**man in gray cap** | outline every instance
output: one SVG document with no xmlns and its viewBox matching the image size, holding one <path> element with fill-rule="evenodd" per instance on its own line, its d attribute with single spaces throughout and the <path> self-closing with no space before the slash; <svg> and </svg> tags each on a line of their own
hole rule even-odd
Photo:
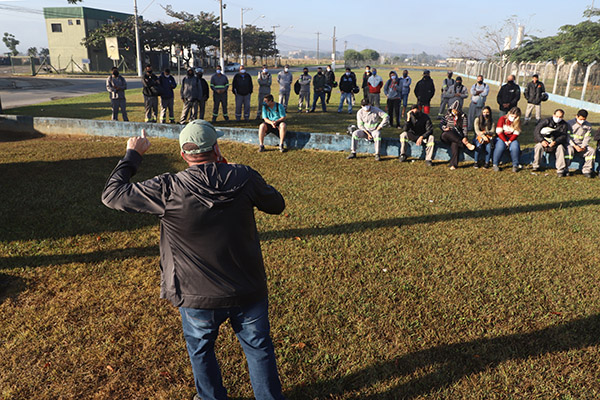
<svg viewBox="0 0 600 400">
<path fill-rule="evenodd" d="M 280 214 L 285 208 L 284 199 L 278 191 L 266 183 L 259 173 L 245 165 L 227 163 L 220 153 L 217 140 L 222 134 L 205 120 L 194 120 L 182 130 L 179 138 L 181 155 L 190 168 L 176 173 L 166 173 L 142 182 L 131 183 L 130 179 L 135 174 L 150 143 L 143 130 L 142 136 L 128 139 L 126 154 L 110 175 L 102 195 L 102 201 L 106 206 L 121 211 L 152 214 L 160 217 L 160 243 L 161 295 L 179 309 L 197 391 L 195 399 L 227 399 L 214 349 L 220 325 L 228 318 L 245 352 L 255 399 L 284 399 L 277 370 L 273 344 L 270 335 L 266 276 L 254 214 L 254 207 L 269 214 Z"/>
</svg>

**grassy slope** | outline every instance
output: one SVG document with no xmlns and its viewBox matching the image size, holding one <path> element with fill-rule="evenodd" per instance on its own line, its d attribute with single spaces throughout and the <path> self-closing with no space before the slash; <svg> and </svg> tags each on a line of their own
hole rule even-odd
<svg viewBox="0 0 600 400">
<path fill-rule="evenodd" d="M 600 320 L 599 258 L 593 234 L 599 229 L 597 183 L 578 176 L 563 180 L 551 176 L 439 168 L 428 169 L 421 163 L 373 162 L 370 158 L 347 163 L 339 154 L 314 151 L 267 152 L 259 155 L 252 146 L 223 142 L 222 149 L 229 160 L 251 165 L 283 193 L 288 204 L 284 216 L 257 215 L 270 288 L 272 330 L 284 389 L 290 399 L 342 399 L 457 398 L 480 399 L 533 398 L 591 399 L 600 396 L 599 336 Z M 0 398 L 8 400 L 29 398 L 58 399 L 190 399 L 194 390 L 177 309 L 158 299 L 158 229 L 156 220 L 150 216 L 127 215 L 106 209 L 98 200 L 106 177 L 125 149 L 124 139 L 85 137 L 48 137 L 19 141 L 3 134 L 0 146 L 0 321 Z M 249 399 L 252 395 L 243 358 L 230 327 L 224 325 L 217 347 L 226 385 L 234 399 Z M 177 156 L 175 141 L 156 139 L 136 180 L 185 167 Z"/>
</svg>

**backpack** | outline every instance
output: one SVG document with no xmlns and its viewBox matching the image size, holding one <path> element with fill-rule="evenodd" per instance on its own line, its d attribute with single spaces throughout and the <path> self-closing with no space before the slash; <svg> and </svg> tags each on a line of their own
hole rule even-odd
<svg viewBox="0 0 600 400">
<path fill-rule="evenodd" d="M 297 80 L 294 85 L 294 91 L 296 95 L 299 95 L 301 88 L 301 84 L 300 86 L 299 80 Z"/>
</svg>

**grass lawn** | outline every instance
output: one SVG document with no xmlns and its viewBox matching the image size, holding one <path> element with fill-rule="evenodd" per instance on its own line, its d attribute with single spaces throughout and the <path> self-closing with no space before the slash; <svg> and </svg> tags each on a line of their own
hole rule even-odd
<svg viewBox="0 0 600 400">
<path fill-rule="evenodd" d="M 283 193 L 288 205 L 283 216 L 256 214 L 269 281 L 272 331 L 285 394 L 291 399 L 590 399 L 600 398 L 600 259 L 594 234 L 600 229 L 598 181 L 576 176 L 558 180 L 553 174 L 495 173 L 465 167 L 453 172 L 443 167 L 426 168 L 424 163 L 374 162 L 371 158 L 346 161 L 340 154 L 315 151 L 257 152 L 254 146 L 224 142 L 221 147 L 229 161 L 250 164 Z M 191 399 L 195 390 L 177 310 L 159 297 L 158 222 L 152 216 L 130 215 L 106 209 L 99 200 L 105 179 L 125 150 L 125 139 L 54 136 L 22 139 L 5 133 L 0 135 L 0 396 L 2 400 L 41 399 Z M 223 326 L 217 345 L 225 383 L 232 399 L 252 399 L 244 358 L 230 326 Z M 135 180 L 185 168 L 173 140 L 155 139 Z"/>
<path fill-rule="evenodd" d="M 337 114 L 340 97 L 339 89 L 334 89 L 328 107 L 328 113 L 317 112 L 310 114 L 298 113 L 298 96 L 292 93 L 290 97 L 288 120 L 289 129 L 294 131 L 330 133 L 343 133 L 349 124 L 356 123 L 356 112 L 359 108 L 362 92 L 356 95 L 357 102 L 352 115 L 347 114 L 347 105 L 344 106 L 344 112 Z M 110 104 L 107 92 L 91 95 L 55 101 L 38 105 L 17 108 L 6 110 L 8 114 L 92 119 L 103 119 L 107 120 L 111 118 Z M 254 94 L 251 104 L 251 123 L 235 122 L 235 99 L 230 89 L 228 97 L 228 112 L 231 120 L 227 123 L 223 120 L 221 112 L 217 122 L 218 126 L 240 127 L 257 126 L 259 122 L 253 121 L 256 116 L 258 94 Z M 127 104 L 130 121 L 144 121 L 143 97 L 140 89 L 127 90 Z M 435 118 L 438 112 L 442 82 L 446 75 L 444 71 L 431 70 L 438 94 L 433 98 L 431 114 L 434 118 L 435 135 L 438 140 L 442 132 Z M 564 108 L 567 120 L 573 118 L 578 110 L 547 101 L 542 107 L 543 116 L 550 116 L 556 108 Z M 493 119 L 498 120 L 498 107 L 496 99 L 499 88 L 491 84 L 487 104 L 493 108 Z M 533 143 L 533 123 L 524 127 L 520 142 L 523 147 L 527 147 Z M 409 71 L 413 81 L 411 91 L 422 76 L 422 69 Z M 178 122 L 182 107 L 182 101 L 175 95 L 175 117 Z M 213 104 L 212 93 L 206 107 L 205 119 L 211 120 Z M 274 69 L 272 91 L 277 102 L 279 89 L 276 79 L 277 70 Z M 382 136 L 397 137 L 400 132 L 395 128 L 385 128 Z M 591 112 L 588 120 L 596 127 L 600 126 L 600 115 Z M 379 74 L 387 81 L 391 69 L 379 68 Z M 526 102 L 522 96 L 519 105 L 524 115 L 526 107 Z M 381 98 L 382 109 L 386 110 L 386 99 L 382 91 Z M 464 83 L 469 90 L 474 81 L 470 79 L 464 79 Z M 362 83 L 362 70 L 355 69 L 360 84 Z M 409 104 L 416 103 L 416 96 L 411 92 Z M 469 96 L 465 101 L 465 113 L 468 113 Z M 228 73 L 230 84 L 234 73 Z M 343 70 L 338 69 L 337 73 L 338 79 Z M 294 81 L 300 73 L 294 72 Z M 401 73 L 403 67 L 398 67 L 397 72 Z M 316 72 L 311 67 L 311 76 Z M 320 110 L 319 104 L 316 110 Z M 255 89 L 257 84 L 255 79 Z"/>
</svg>

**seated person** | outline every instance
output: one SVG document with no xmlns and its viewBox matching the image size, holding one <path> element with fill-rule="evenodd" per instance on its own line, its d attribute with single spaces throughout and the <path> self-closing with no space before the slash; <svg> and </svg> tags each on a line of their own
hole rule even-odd
<svg viewBox="0 0 600 400">
<path fill-rule="evenodd" d="M 418 145 L 422 145 L 426 147 L 426 166 L 432 166 L 432 161 L 434 150 L 434 143 L 433 126 L 430 117 L 419 109 L 418 105 L 416 105 L 411 106 L 405 126 L 405 131 L 400 134 L 400 152 L 399 161 L 402 162 L 407 159 L 406 152 L 409 140 L 414 142 Z"/>
<path fill-rule="evenodd" d="M 583 153 L 584 159 L 584 164 L 582 170 L 583 175 L 589 178 L 593 178 L 593 170 L 596 150 L 589 145 L 592 138 L 592 125 L 587 120 L 588 112 L 582 108 L 577 114 L 576 117 L 568 122 L 571 129 L 571 135 L 568 147 L 567 168 L 568 168 L 575 153 Z"/>
<path fill-rule="evenodd" d="M 380 109 L 371 105 L 369 99 L 364 98 L 361 102 L 361 108 L 357 113 L 357 129 L 351 133 L 352 138 L 351 143 L 351 154 L 346 158 L 351 159 L 356 158 L 356 147 L 358 138 L 362 138 L 374 142 L 375 150 L 375 161 L 381 161 L 380 154 L 379 155 L 381 140 L 381 129 L 389 124 L 389 115 Z"/>
<path fill-rule="evenodd" d="M 287 130 L 287 125 L 285 121 L 286 117 L 285 107 L 278 103 L 274 102 L 274 98 L 270 93 L 269 95 L 264 96 L 262 108 L 262 117 L 264 121 L 259 125 L 259 152 L 265 151 L 264 143 L 264 139 L 267 134 L 272 133 L 279 136 L 280 141 L 279 148 L 280 152 L 285 152 L 284 141 Z"/>
<path fill-rule="evenodd" d="M 512 161 L 512 168 L 513 172 L 518 172 L 520 168 L 519 162 L 520 158 L 520 145 L 517 139 L 521 130 L 521 111 L 519 107 L 514 107 L 509 110 L 507 114 L 500 117 L 496 129 L 497 137 L 495 143 L 495 147 L 493 155 L 493 170 L 496 172 L 500 171 L 499 165 L 504 151 L 508 149 L 510 153 Z"/>
<path fill-rule="evenodd" d="M 534 140 L 536 144 L 534 148 L 534 160 L 532 164 L 533 171 L 538 171 L 540 168 L 540 160 L 544 152 L 550 153 L 554 153 L 556 157 L 556 167 L 558 176 L 563 177 L 568 175 L 568 170 L 566 165 L 565 156 L 566 148 L 569 142 L 569 137 L 570 127 L 568 123 L 563 120 L 564 112 L 562 109 L 556 109 L 553 116 L 541 120 L 536 126 L 534 130 Z"/>
<path fill-rule="evenodd" d="M 478 168 L 481 166 L 486 169 L 491 167 L 492 145 L 493 138 L 495 134 L 495 128 L 492 116 L 492 109 L 488 106 L 484 106 L 479 116 L 474 119 L 474 128 L 476 135 L 473 141 L 475 147 L 474 156 L 475 162 L 474 167 Z M 481 153 L 484 152 L 485 158 L 483 164 L 481 162 Z M 472 104 L 471 107 L 475 107 Z"/>
<path fill-rule="evenodd" d="M 441 140 L 445 143 L 451 146 L 450 170 L 454 170 L 458 167 L 459 153 L 465 147 L 470 150 L 472 150 L 476 147 L 468 141 L 467 134 L 467 117 L 460 109 L 460 102 L 457 100 L 453 102 L 450 108 L 442 118 L 440 125 L 442 130 Z"/>
</svg>

